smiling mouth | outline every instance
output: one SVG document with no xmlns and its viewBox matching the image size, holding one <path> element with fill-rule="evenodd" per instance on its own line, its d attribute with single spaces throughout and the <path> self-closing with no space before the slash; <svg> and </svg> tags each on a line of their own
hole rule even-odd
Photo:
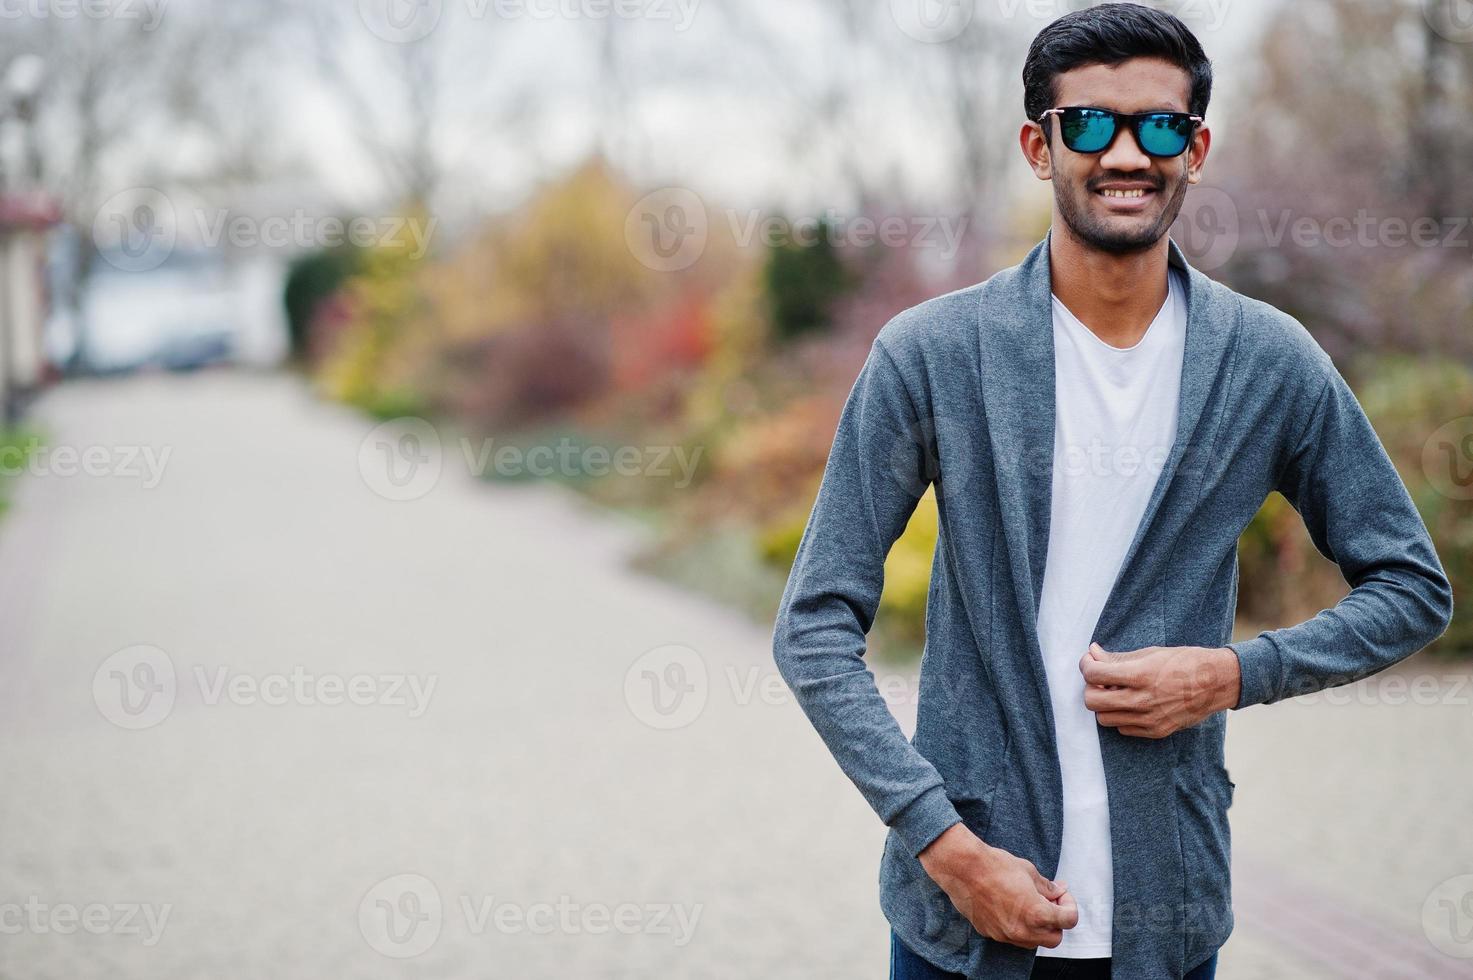
<svg viewBox="0 0 1473 980">
<path fill-rule="evenodd" d="M 1135 209 L 1143 206 L 1157 193 L 1155 189 L 1148 188 L 1114 189 L 1107 189 L 1095 191 L 1095 195 L 1105 200 L 1112 208 L 1121 209 Z"/>
</svg>

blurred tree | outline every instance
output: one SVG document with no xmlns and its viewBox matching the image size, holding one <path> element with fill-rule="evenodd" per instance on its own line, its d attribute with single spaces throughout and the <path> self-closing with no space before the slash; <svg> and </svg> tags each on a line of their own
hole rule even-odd
<svg viewBox="0 0 1473 980">
<path fill-rule="evenodd" d="M 1434 30 L 1418 3 L 1377 0 L 1326 0 L 1317 4 L 1284 4 L 1260 42 L 1260 74 L 1213 166 L 1212 179 L 1228 192 L 1237 210 L 1239 237 L 1231 260 L 1220 272 L 1231 285 L 1294 314 L 1337 357 L 1365 349 L 1438 350 L 1473 359 L 1473 227 L 1473 184 L 1465 172 L 1473 147 L 1473 45 L 1454 44 Z"/>
<path fill-rule="evenodd" d="M 423 261 L 412 242 L 403 237 L 362 251 L 357 274 L 348 279 L 343 288 L 346 318 L 339 326 L 320 368 L 320 381 L 331 396 L 382 417 L 419 413 L 426 396 L 416 383 L 417 359 L 407 355 L 417 334 L 422 335 L 428 309 L 420 279 Z M 422 211 L 411 216 L 417 220 L 424 220 Z"/>
<path fill-rule="evenodd" d="M 125 197 L 143 187 L 158 188 L 168 197 L 209 182 L 258 180 L 272 165 L 269 155 L 278 142 L 267 137 L 280 119 L 261 90 L 276 22 L 265 5 L 196 3 L 170 6 L 140 5 L 105 16 L 11 11 L 0 34 L 0 65 L 13 64 L 21 55 L 39 58 L 40 79 L 26 109 L 29 124 L 22 166 L 7 161 L 11 183 L 21 171 L 35 187 L 60 201 L 65 218 L 83 233 L 62 238 L 69 274 L 56 301 L 75 309 L 98 258 L 97 227 L 116 206 L 137 232 L 173 234 L 187 220 L 181 203 L 172 216 L 125 205 Z M 83 323 L 76 354 L 84 355 L 87 342 Z M 10 133 L 5 133 L 0 146 L 11 146 Z"/>
<path fill-rule="evenodd" d="M 498 71 L 514 42 L 498 17 L 481 15 L 486 9 L 449 4 L 389 4 L 387 21 L 380 24 L 373 4 L 272 0 L 296 51 L 307 53 L 309 69 L 304 80 L 321 94 L 351 135 L 349 148 L 377 179 L 377 199 L 409 202 L 449 221 L 480 218 L 467 204 L 475 200 L 488 166 L 487 156 L 513 146 L 524 162 L 537 148 L 525 135 L 543 103 L 547 85 L 532 72 Z"/>
<path fill-rule="evenodd" d="M 1473 406 L 1473 368 L 1443 359 L 1397 355 L 1361 356 L 1352 374 L 1364 379 L 1356 393 L 1430 531 L 1456 597 L 1473 592 L 1473 496 L 1458 482 L 1468 458 L 1461 444 Z M 1250 634 L 1258 629 L 1293 625 L 1336 603 L 1350 588 L 1334 562 L 1318 552 L 1298 515 L 1282 495 L 1272 493 L 1239 540 L 1240 579 L 1239 612 Z M 1459 610 L 1449 630 L 1431 649 L 1442 653 L 1473 653 L 1473 617 Z"/>
<path fill-rule="evenodd" d="M 430 368 L 434 379 L 425 386 L 443 396 L 445 408 L 487 429 L 534 423 L 605 398 L 649 396 L 648 406 L 672 410 L 665 386 L 685 383 L 680 376 L 702 363 L 712 343 L 710 299 L 732 275 L 734 250 L 719 228 L 713 230 L 701 260 L 686 270 L 659 272 L 642 265 L 626 238 L 626 223 L 640 196 L 598 155 L 542 188 L 521 208 L 494 223 L 452 255 L 428 268 L 423 279 L 440 353 Z"/>
<path fill-rule="evenodd" d="M 845 265 L 832 239 L 832 225 L 820 219 L 814 242 L 806 244 L 790 241 L 771 246 L 766 254 L 765 283 L 774 335 L 778 340 L 788 340 L 806 333 L 825 330 L 830 324 L 833 303 L 856 284 L 855 277 Z"/>
<path fill-rule="evenodd" d="M 1473 463 L 1473 366 L 1443 358 L 1401 355 L 1377 359 L 1361 365 L 1356 373 L 1366 379 L 1357 394 L 1404 481 L 1435 542 L 1457 602 L 1473 593 L 1473 490 L 1465 468 Z M 1458 608 L 1448 632 L 1431 648 L 1442 653 L 1473 654 L 1473 614 L 1466 608 Z"/>
<path fill-rule="evenodd" d="M 711 349 L 703 370 L 694 381 L 689 401 L 689 421 L 698 443 L 718 446 L 727 433 L 752 417 L 761 409 L 759 371 L 767 356 L 771 330 L 760 263 L 744 259 L 732 263 L 732 276 L 717 292 L 711 302 Z"/>
<path fill-rule="evenodd" d="M 303 360 L 307 357 L 312 325 L 325 303 L 332 299 L 345 282 L 361 269 L 362 257 L 358 248 L 350 244 L 307 254 L 291 263 L 284 288 L 284 303 L 287 315 L 291 354 L 294 359 Z"/>
</svg>

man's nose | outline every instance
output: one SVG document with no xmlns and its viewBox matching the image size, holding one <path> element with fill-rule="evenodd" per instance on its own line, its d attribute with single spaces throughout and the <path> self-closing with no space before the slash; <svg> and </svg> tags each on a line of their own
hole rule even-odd
<svg viewBox="0 0 1473 980">
<path fill-rule="evenodd" d="M 1101 155 L 1100 162 L 1102 169 L 1116 171 L 1131 171 L 1149 169 L 1152 159 L 1140 147 L 1136 140 L 1134 132 L 1130 126 L 1121 126 L 1117 131 L 1111 143 Z"/>
</svg>

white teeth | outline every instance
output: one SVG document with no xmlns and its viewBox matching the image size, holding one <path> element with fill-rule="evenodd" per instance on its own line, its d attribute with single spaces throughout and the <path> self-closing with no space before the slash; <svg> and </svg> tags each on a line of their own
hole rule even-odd
<svg viewBox="0 0 1473 980">
<path fill-rule="evenodd" d="M 1128 198 L 1138 198 L 1144 196 L 1146 192 L 1145 189 L 1133 189 L 1127 190 L 1107 189 L 1101 192 L 1105 196 L 1109 197 Z"/>
</svg>

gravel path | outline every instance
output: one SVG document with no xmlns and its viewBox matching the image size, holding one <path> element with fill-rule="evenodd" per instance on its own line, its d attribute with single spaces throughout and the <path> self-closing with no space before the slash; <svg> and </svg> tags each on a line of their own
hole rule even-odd
<svg viewBox="0 0 1473 980">
<path fill-rule="evenodd" d="M 718 977 L 883 978 L 887 944 L 874 886 L 883 829 L 835 767 L 776 677 L 762 624 L 623 568 L 637 533 L 548 486 L 482 486 L 448 440 L 433 485 L 383 471 L 382 445 L 416 455 L 425 433 L 383 435 L 352 413 L 319 403 L 285 377 L 212 374 L 71 384 L 50 393 L 36 410 L 50 447 L 43 466 L 20 478 L 0 543 L 0 978 Z M 1472 684 L 1451 704 L 1326 703 L 1255 709 L 1234 718 L 1231 742 L 1239 919 L 1220 977 L 1473 976 L 1473 961 L 1438 953 L 1426 926 L 1456 953 L 1473 955 L 1473 897 L 1461 907 L 1458 875 L 1473 873 Z M 92 470 L 68 475 L 67 446 Z M 896 676 L 900 716 L 912 681 Z"/>
</svg>

